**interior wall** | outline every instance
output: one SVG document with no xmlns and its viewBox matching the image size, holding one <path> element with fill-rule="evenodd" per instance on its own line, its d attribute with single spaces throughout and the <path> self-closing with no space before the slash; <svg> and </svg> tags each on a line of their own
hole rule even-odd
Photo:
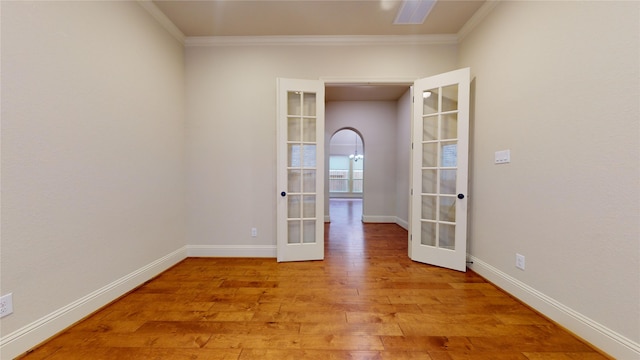
<svg viewBox="0 0 640 360">
<path fill-rule="evenodd" d="M 396 180 L 395 172 L 396 164 L 396 101 L 342 101 L 340 102 L 329 102 L 325 104 L 325 148 L 328 148 L 330 137 L 339 130 L 345 128 L 352 128 L 362 135 L 365 150 L 364 169 L 363 220 L 368 221 L 388 221 L 395 218 L 396 192 L 395 194 Z M 325 185 L 325 216 L 329 215 L 329 186 L 326 180 Z M 328 169 L 328 159 L 324 168 Z M 328 171 L 324 178 L 328 178 Z"/>
<path fill-rule="evenodd" d="M 13 293 L 14 313 L 2 319 L 0 331 L 3 337 L 179 249 L 184 247 L 184 58 L 182 45 L 172 37 L 136 2 L 41 2 L 1 1 L 2 131 L 1 135 L 2 229 L 0 264 L 2 294 Z M 1 357 L 11 358 L 17 354 L 6 351 Z"/>
<path fill-rule="evenodd" d="M 275 90 L 277 77 L 309 79 L 336 78 L 355 79 L 417 78 L 452 70 L 457 60 L 457 45 L 411 45 L 375 46 L 367 45 L 333 46 L 327 45 L 197 46 L 186 47 L 187 125 L 187 190 L 188 194 L 187 227 L 187 242 L 190 246 L 220 250 L 262 247 L 275 249 L 276 239 L 275 219 L 276 197 L 280 193 L 276 186 L 276 105 Z M 250 237 L 252 227 L 257 227 L 258 237 Z"/>
<path fill-rule="evenodd" d="M 396 205 L 395 215 L 396 215 L 398 224 L 408 230 L 409 222 L 410 177 L 411 151 L 411 136 L 412 92 L 410 88 L 397 102 L 396 129 L 396 157 L 395 165 L 396 187 L 395 191 Z"/>
<path fill-rule="evenodd" d="M 640 342 L 640 184 L 639 70 L 640 49 L 640 2 L 510 2 L 506 1 L 498 4 L 488 17 L 461 43 L 459 67 L 471 67 L 475 96 L 472 178 L 470 191 L 472 223 L 469 242 L 469 253 L 486 265 L 472 265 L 500 282 L 507 277 L 520 282 L 514 292 L 528 287 L 534 302 L 544 298 L 566 306 L 585 322 L 593 322 L 592 328 L 580 328 L 571 317 L 560 319 L 563 324 L 620 359 L 637 356 Z M 601 340 L 608 337 L 635 345 L 636 352 L 623 352 Z M 494 165 L 494 151 L 511 149 L 511 164 Z M 525 272 L 514 267 L 516 252 L 526 256 Z M 604 336 L 590 337 L 593 330 L 604 332 Z"/>
</svg>

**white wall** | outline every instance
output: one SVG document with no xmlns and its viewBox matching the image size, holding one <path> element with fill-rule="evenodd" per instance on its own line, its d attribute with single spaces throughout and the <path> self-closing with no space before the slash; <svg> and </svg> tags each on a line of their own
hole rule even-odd
<svg viewBox="0 0 640 360">
<path fill-rule="evenodd" d="M 475 106 L 472 157 L 470 254 L 475 258 L 473 268 L 551 316 L 573 331 L 620 359 L 638 358 L 640 351 L 640 136 L 639 117 L 640 2 L 515 2 L 500 2 L 493 12 L 461 43 L 459 67 L 471 66 L 475 95 Z M 511 148 L 511 164 L 493 165 L 494 151 Z M 515 253 L 526 255 L 526 271 L 515 269 Z"/>
<path fill-rule="evenodd" d="M 450 70 L 455 67 L 457 56 L 456 45 L 404 45 L 382 46 L 360 45 L 342 46 L 270 45 L 238 46 L 190 46 L 186 47 L 187 91 L 187 189 L 188 193 L 187 230 L 187 242 L 191 248 L 197 248 L 200 254 L 218 254 L 222 251 L 237 251 L 233 254 L 248 254 L 242 249 L 262 247 L 275 252 L 275 238 L 276 178 L 275 128 L 276 106 L 275 90 L 277 77 L 316 79 L 325 78 L 367 79 L 402 78 L 417 78 Z M 258 236 L 253 239 L 250 235 L 251 226 L 258 228 Z"/>
<path fill-rule="evenodd" d="M 395 213 L 399 224 L 408 230 L 409 218 L 410 178 L 411 134 L 411 109 L 412 101 L 411 97 L 412 93 L 410 88 L 397 102 L 396 151 L 397 158 L 395 171 L 396 175 L 396 187 L 395 191 L 396 205 Z"/>
<path fill-rule="evenodd" d="M 396 130 L 397 126 L 395 101 L 343 101 L 341 102 L 327 102 L 325 108 L 325 148 L 328 148 L 331 136 L 339 130 L 346 128 L 352 128 L 362 135 L 365 155 L 364 166 L 363 219 L 367 221 L 378 222 L 395 222 L 396 212 L 396 178 L 395 174 L 396 164 Z M 325 182 L 325 215 L 329 215 L 328 197 L 329 193 L 328 182 Z M 328 170 L 328 159 L 326 159 L 326 167 Z"/>
<path fill-rule="evenodd" d="M 184 247 L 184 165 L 183 161 L 184 129 L 184 72 L 183 47 L 135 2 L 37 2 L 1 1 L 2 49 L 2 144 L 1 293 L 13 293 L 14 313 L 1 319 L 2 358 L 11 358 L 145 280 L 130 274 L 145 267 L 147 276 L 164 269 L 146 266 Z M 129 275 L 134 281 L 113 283 Z"/>
</svg>

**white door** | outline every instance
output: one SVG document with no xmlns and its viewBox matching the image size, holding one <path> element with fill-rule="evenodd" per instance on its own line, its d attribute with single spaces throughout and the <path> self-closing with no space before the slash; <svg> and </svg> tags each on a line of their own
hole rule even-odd
<svg viewBox="0 0 640 360">
<path fill-rule="evenodd" d="M 277 258 L 278 262 L 289 261 L 320 260 L 324 258 L 324 83 L 317 80 L 280 79 L 278 80 L 277 129 Z"/>
<path fill-rule="evenodd" d="M 411 231 L 411 244 L 410 255 L 412 260 L 466 272 L 466 235 L 468 156 L 470 69 L 466 68 L 416 81 L 414 85 L 413 124 L 412 144 L 413 148 L 412 159 Z"/>
</svg>

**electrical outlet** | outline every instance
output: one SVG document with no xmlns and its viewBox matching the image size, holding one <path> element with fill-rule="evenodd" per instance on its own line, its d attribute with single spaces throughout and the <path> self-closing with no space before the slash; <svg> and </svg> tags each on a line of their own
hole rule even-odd
<svg viewBox="0 0 640 360">
<path fill-rule="evenodd" d="M 516 267 L 522 270 L 525 270 L 525 256 L 520 254 L 516 254 Z"/>
<path fill-rule="evenodd" d="M 1 297 L 0 298 L 0 318 L 8 315 L 12 313 L 13 311 L 12 297 L 12 293 L 10 293 Z"/>
<path fill-rule="evenodd" d="M 251 231 L 251 236 L 253 237 L 257 237 L 257 228 L 252 228 Z"/>
</svg>

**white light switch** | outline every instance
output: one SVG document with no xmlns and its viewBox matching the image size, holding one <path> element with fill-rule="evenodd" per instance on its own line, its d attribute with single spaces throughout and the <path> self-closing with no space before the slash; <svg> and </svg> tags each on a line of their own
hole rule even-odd
<svg viewBox="0 0 640 360">
<path fill-rule="evenodd" d="M 496 151 L 495 154 L 495 164 L 499 164 L 510 163 L 510 150 L 503 150 L 501 151 Z"/>
</svg>

